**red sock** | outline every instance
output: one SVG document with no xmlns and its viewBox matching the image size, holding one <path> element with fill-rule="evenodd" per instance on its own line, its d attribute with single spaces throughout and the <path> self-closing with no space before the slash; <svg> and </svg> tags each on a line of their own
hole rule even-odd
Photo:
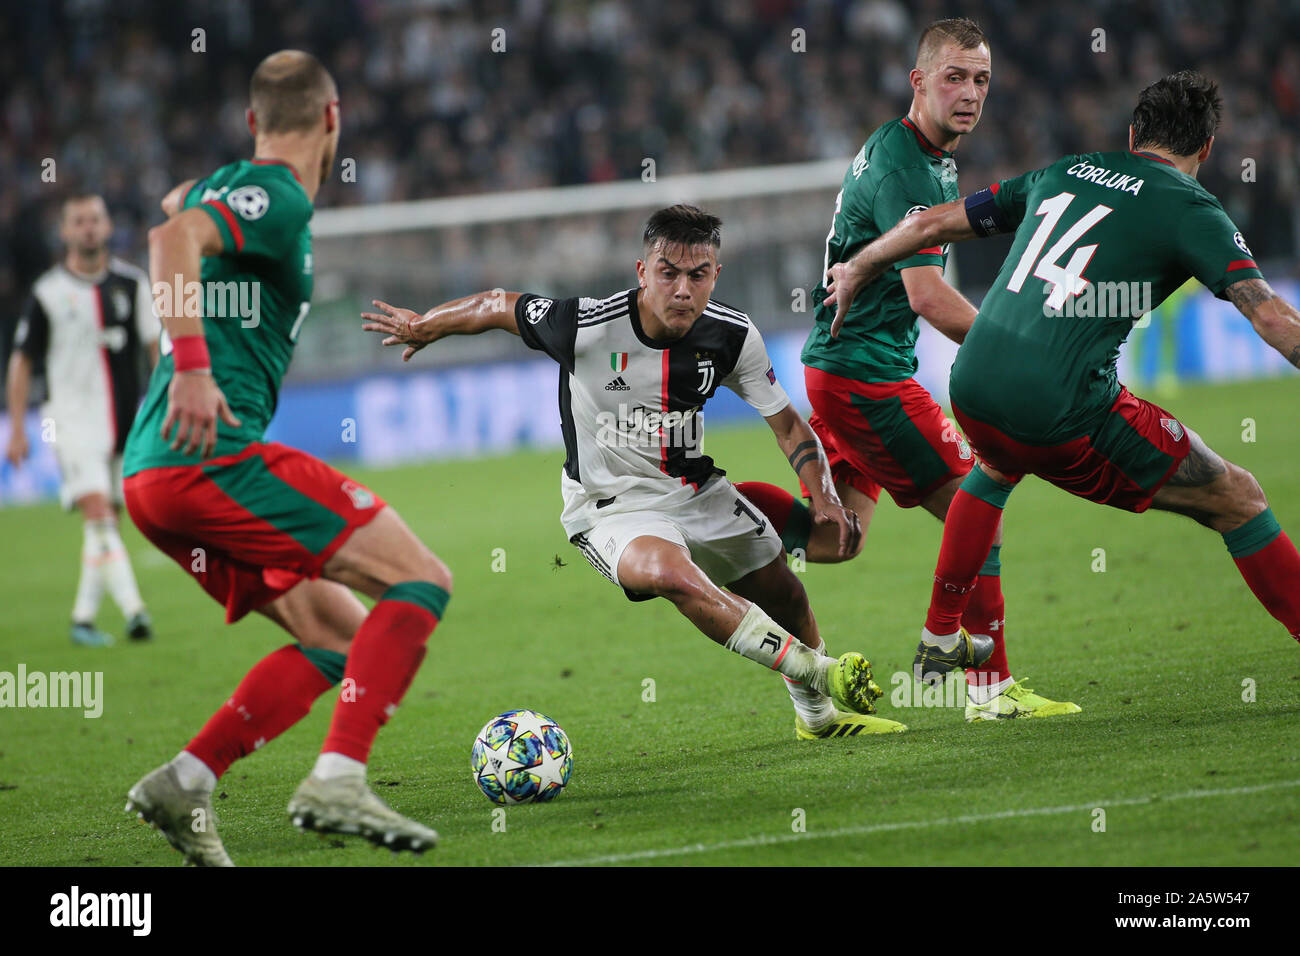
<svg viewBox="0 0 1300 956">
<path fill-rule="evenodd" d="M 778 535 L 783 533 L 796 500 L 791 493 L 780 487 L 763 482 L 751 481 L 736 483 L 736 488 L 767 517 Z"/>
<path fill-rule="evenodd" d="M 767 517 L 788 552 L 793 553 L 797 550 L 807 551 L 812 530 L 811 516 L 807 506 L 783 488 L 762 482 L 741 482 L 735 487 Z"/>
<path fill-rule="evenodd" d="M 1255 552 L 1243 557 L 1234 557 L 1234 561 L 1249 587 L 1266 610 L 1286 627 L 1288 633 L 1300 641 L 1300 553 L 1285 533 L 1280 533 L 1272 542 Z"/>
<path fill-rule="evenodd" d="M 967 681 L 972 684 L 982 683 L 989 685 L 999 682 L 1010 674 L 1005 648 L 1005 610 L 999 574 L 980 574 L 962 617 L 962 624 L 970 633 L 987 635 L 993 638 L 995 649 L 988 661 L 979 669 L 966 669 Z"/>
<path fill-rule="evenodd" d="M 927 629 L 934 634 L 951 634 L 958 630 L 967 604 L 976 585 L 978 573 L 992 546 L 1003 510 L 962 489 L 958 489 L 945 517 L 943 538 L 926 623 Z"/>
<path fill-rule="evenodd" d="M 185 749 L 206 764 L 218 778 L 238 759 L 252 752 L 283 732 L 307 714 L 315 700 L 331 687 L 331 683 L 296 645 L 287 645 L 268 655 L 249 671 L 228 701 L 213 715 Z"/>
<path fill-rule="evenodd" d="M 438 622 L 447 599 L 447 592 L 428 582 L 409 582 L 391 587 L 372 610 L 358 630 L 348 657 L 341 693 L 321 753 L 334 752 L 365 763 L 377 733 L 395 711 L 410 685 L 426 652 L 426 643 Z"/>
</svg>

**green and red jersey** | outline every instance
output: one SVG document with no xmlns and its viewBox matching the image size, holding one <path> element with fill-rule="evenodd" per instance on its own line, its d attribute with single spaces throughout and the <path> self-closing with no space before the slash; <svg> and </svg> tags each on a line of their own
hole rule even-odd
<svg viewBox="0 0 1300 956">
<path fill-rule="evenodd" d="M 280 387 L 309 307 L 314 279 L 309 224 L 314 208 L 291 166 L 278 161 L 254 159 L 228 164 L 193 185 L 182 200 L 182 209 L 199 208 L 214 221 L 223 240 L 221 253 L 203 258 L 201 270 L 203 325 L 214 378 L 241 425 L 235 429 L 219 420 L 215 456 L 229 455 L 262 438 L 276 407 Z M 200 456 L 171 450 L 161 436 L 174 364 L 164 332 L 163 352 L 125 447 L 124 475 L 148 468 L 200 463 Z"/>
<path fill-rule="evenodd" d="M 934 147 L 906 116 L 886 123 L 874 132 L 857 154 L 844 177 L 826 247 L 822 279 L 814 293 L 815 323 L 802 351 L 803 364 L 865 383 L 906 381 L 918 370 L 915 350 L 919 326 L 902 281 L 901 270 L 918 266 L 944 266 L 947 248 L 930 247 L 903 261 L 858 294 L 847 314 L 838 339 L 829 336 L 834 313 L 822 303 L 826 297 L 825 273 L 831 265 L 849 260 L 860 248 L 881 235 L 910 213 L 959 198 L 954 154 Z"/>
<path fill-rule="evenodd" d="M 1119 350 L 1136 321 L 1193 276 L 1218 296 L 1233 282 L 1262 277 L 1242 236 L 1217 199 L 1195 180 L 1159 156 L 1143 152 L 1118 151 L 1067 156 L 1050 166 L 996 184 L 966 203 L 978 232 L 1015 230 L 1014 244 L 955 360 L 950 379 L 951 400 L 967 415 L 994 426 L 1010 437 L 1031 444 L 1058 444 L 1093 432 L 1121 394 L 1116 369 Z"/>
</svg>

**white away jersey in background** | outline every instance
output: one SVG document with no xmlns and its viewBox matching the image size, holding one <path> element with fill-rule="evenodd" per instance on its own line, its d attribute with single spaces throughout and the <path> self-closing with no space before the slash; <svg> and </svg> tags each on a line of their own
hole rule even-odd
<svg viewBox="0 0 1300 956">
<path fill-rule="evenodd" d="M 790 403 L 776 377 L 759 332 L 746 315 L 711 299 L 691 330 L 679 340 L 655 343 L 644 333 L 638 312 L 636 288 L 603 299 L 577 298 L 554 300 L 529 294 L 520 297 L 515 308 L 520 334 L 527 346 L 547 353 L 560 364 L 559 405 L 566 455 L 562 480 L 564 509 L 561 520 L 569 537 L 591 528 L 597 514 L 669 508 L 694 496 L 713 476 L 725 474 L 701 451 L 703 405 L 721 384 L 729 387 L 763 416 L 775 415 Z"/>
<path fill-rule="evenodd" d="M 60 264 L 44 272 L 35 283 L 16 328 L 14 347 L 22 351 L 37 369 L 45 367 L 48 398 L 41 413 L 55 420 L 55 441 L 109 454 L 121 452 L 143 392 L 142 346 L 158 339 L 161 326 L 154 314 L 148 278 L 141 269 L 113 258 L 103 276 L 91 280 L 79 277 Z"/>
</svg>

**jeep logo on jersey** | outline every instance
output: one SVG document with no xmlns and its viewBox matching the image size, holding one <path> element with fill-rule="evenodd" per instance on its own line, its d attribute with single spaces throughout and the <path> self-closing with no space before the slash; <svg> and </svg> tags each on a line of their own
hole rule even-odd
<svg viewBox="0 0 1300 956">
<path fill-rule="evenodd" d="M 353 481 L 349 480 L 341 484 L 341 489 L 350 499 L 354 507 L 358 510 L 365 510 L 374 506 L 375 502 L 373 494 Z"/>
<path fill-rule="evenodd" d="M 1162 418 L 1160 421 L 1161 426 L 1177 441 L 1181 441 L 1185 435 L 1185 431 L 1183 427 L 1177 420 L 1170 418 Z"/>
<path fill-rule="evenodd" d="M 702 428 L 702 415 L 698 414 L 700 408 L 690 408 L 683 411 L 654 409 L 638 405 L 632 406 L 620 402 L 617 413 L 606 409 L 596 413 L 597 432 L 595 441 L 609 448 L 641 448 L 646 449 L 683 448 L 688 459 L 698 457 Z"/>
<path fill-rule="evenodd" d="M 226 204 L 243 218 L 247 220 L 256 220 L 264 216 L 269 207 L 269 196 L 264 188 L 254 185 L 240 187 L 230 192 L 226 199 Z"/>
<path fill-rule="evenodd" d="M 534 325 L 541 321 L 549 311 L 553 304 L 553 300 L 544 298 L 536 298 L 528 302 L 525 308 L 525 318 L 529 324 Z"/>
<path fill-rule="evenodd" d="M 1249 257 L 1253 258 L 1253 254 L 1246 243 L 1241 232 L 1234 233 L 1233 241 L 1239 249 Z"/>
</svg>

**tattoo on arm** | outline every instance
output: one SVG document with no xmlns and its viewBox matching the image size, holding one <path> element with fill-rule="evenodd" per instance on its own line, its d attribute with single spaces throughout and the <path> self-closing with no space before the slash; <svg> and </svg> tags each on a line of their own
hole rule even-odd
<svg viewBox="0 0 1300 956">
<path fill-rule="evenodd" d="M 1225 293 L 1230 301 L 1247 317 L 1260 305 L 1277 296 L 1265 280 L 1252 278 L 1231 284 L 1226 288 Z"/>
<path fill-rule="evenodd" d="M 1292 350 L 1288 357 L 1288 361 L 1295 367 L 1300 368 L 1300 345 L 1296 345 Z"/>
<path fill-rule="evenodd" d="M 817 461 L 819 448 L 815 439 L 799 443 L 788 457 L 794 471 L 797 475 L 802 467 L 810 461 Z"/>
</svg>

